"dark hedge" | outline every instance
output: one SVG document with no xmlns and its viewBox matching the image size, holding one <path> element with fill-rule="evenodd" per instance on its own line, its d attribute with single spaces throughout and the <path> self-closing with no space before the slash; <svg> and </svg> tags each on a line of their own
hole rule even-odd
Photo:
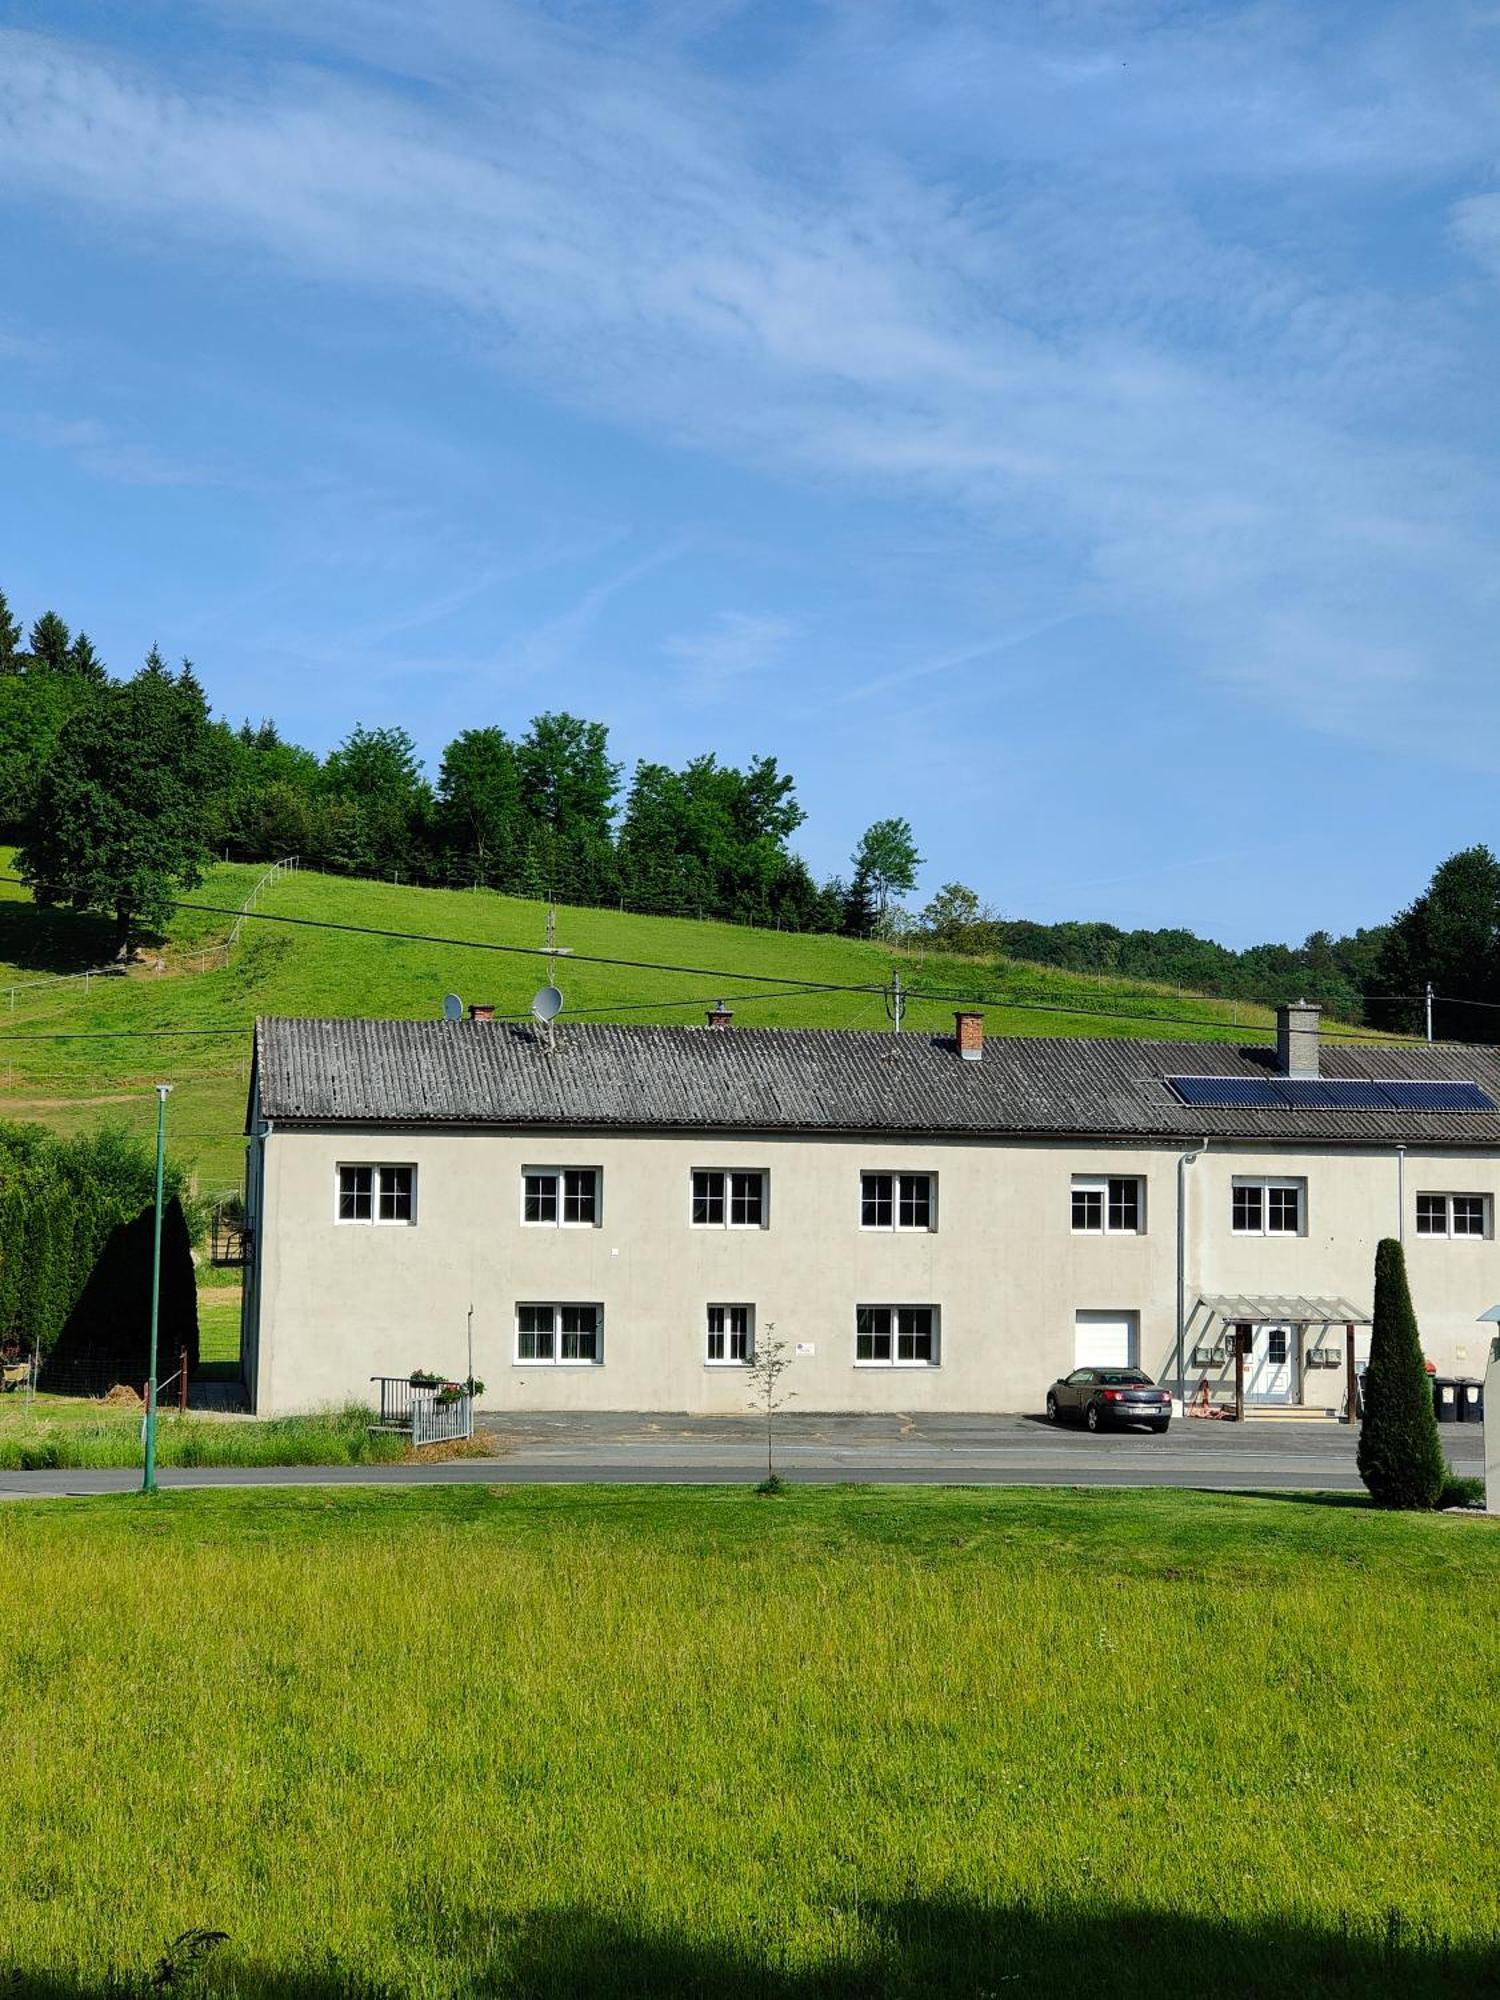
<svg viewBox="0 0 1500 2000">
<path fill-rule="evenodd" d="M 0 1339 L 43 1356 L 42 1385 L 79 1391 L 105 1389 L 117 1382 L 142 1384 L 148 1371 L 154 1155 L 150 1146 L 112 1128 L 63 1140 L 38 1127 L 0 1124 Z M 183 1346 L 196 1366 L 198 1347 L 195 1283 L 181 1169 L 167 1164 L 159 1333 L 162 1377 L 171 1373 Z"/>
</svg>

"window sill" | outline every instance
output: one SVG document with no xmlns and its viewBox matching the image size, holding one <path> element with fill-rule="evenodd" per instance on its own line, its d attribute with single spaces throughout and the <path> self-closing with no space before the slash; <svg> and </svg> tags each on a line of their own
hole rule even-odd
<svg viewBox="0 0 1500 2000">
<path fill-rule="evenodd" d="M 577 1369 L 601 1369 L 604 1365 L 602 1361 L 544 1360 L 514 1360 L 511 1365 L 515 1369 L 527 1369 L 542 1368 L 555 1370 L 560 1369 L 570 1370 Z"/>
<path fill-rule="evenodd" d="M 706 1371 L 719 1371 L 746 1372 L 753 1364 L 753 1357 L 744 1360 L 704 1361 L 703 1366 Z"/>
<path fill-rule="evenodd" d="M 864 1361 L 856 1360 L 852 1365 L 859 1370 L 894 1372 L 936 1372 L 941 1366 L 940 1362 L 901 1361 L 892 1362 L 880 1361 Z"/>
</svg>

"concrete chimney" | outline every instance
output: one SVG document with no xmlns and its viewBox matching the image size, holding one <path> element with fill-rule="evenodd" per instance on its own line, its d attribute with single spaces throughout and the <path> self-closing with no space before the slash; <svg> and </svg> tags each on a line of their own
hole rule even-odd
<svg viewBox="0 0 1500 2000">
<path fill-rule="evenodd" d="M 976 1011 L 960 1011 L 955 1014 L 955 1036 L 958 1052 L 961 1058 L 967 1061 L 978 1061 L 982 1059 L 984 1036 L 984 1015 Z"/>
<path fill-rule="evenodd" d="M 491 1004 L 472 1004 L 469 1009 L 469 1017 L 471 1021 L 480 1022 L 493 1022 L 495 1015 L 495 1006 Z"/>
<path fill-rule="evenodd" d="M 1320 1071 L 1319 1044 L 1320 1006 L 1300 1000 L 1296 1003 L 1280 1005 L 1277 1010 L 1277 1068 L 1284 1076 L 1317 1078 Z"/>
<path fill-rule="evenodd" d="M 712 1010 L 707 1011 L 706 1022 L 709 1029 L 717 1031 L 726 1031 L 732 1026 L 734 1015 L 721 999 Z"/>
</svg>

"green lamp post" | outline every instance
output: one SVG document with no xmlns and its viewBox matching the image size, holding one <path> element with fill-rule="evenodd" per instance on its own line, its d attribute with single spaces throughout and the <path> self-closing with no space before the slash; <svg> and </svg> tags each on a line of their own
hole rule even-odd
<svg viewBox="0 0 1500 2000">
<path fill-rule="evenodd" d="M 149 1367 L 145 1421 L 143 1493 L 156 1492 L 156 1435 L 160 1283 L 164 1173 L 166 1100 L 173 1086 L 160 1082 L 155 1086 L 158 1103 L 156 1146 L 152 1276 L 149 1340 Z"/>
</svg>

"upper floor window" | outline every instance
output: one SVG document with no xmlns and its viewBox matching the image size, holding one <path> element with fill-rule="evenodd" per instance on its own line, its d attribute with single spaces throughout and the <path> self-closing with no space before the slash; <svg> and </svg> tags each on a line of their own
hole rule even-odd
<svg viewBox="0 0 1500 2000">
<path fill-rule="evenodd" d="M 699 1226 L 742 1228 L 761 1228 L 765 1226 L 767 1176 L 761 1170 L 693 1170 L 691 1222 Z"/>
<path fill-rule="evenodd" d="M 600 1174 L 597 1168 L 526 1168 L 523 1174 L 523 1220 L 527 1225 L 597 1227 L 600 1217 Z"/>
<path fill-rule="evenodd" d="M 856 1313 L 856 1365 L 935 1366 L 938 1359 L 938 1310 L 930 1306 L 858 1306 Z"/>
<path fill-rule="evenodd" d="M 1095 1177 L 1074 1176 L 1071 1190 L 1071 1226 L 1074 1233 L 1142 1233 L 1143 1187 L 1138 1177 Z"/>
<path fill-rule="evenodd" d="M 934 1181 L 932 1176 L 924 1173 L 897 1173 L 878 1172 L 861 1174 L 861 1228 L 873 1230 L 931 1231 L 935 1225 Z"/>
<path fill-rule="evenodd" d="M 412 1224 L 415 1220 L 415 1167 L 410 1165 L 354 1164 L 338 1166 L 338 1222 Z"/>
<path fill-rule="evenodd" d="M 709 1304 L 707 1310 L 706 1362 L 710 1364 L 748 1364 L 754 1357 L 754 1309 L 751 1305 Z"/>
<path fill-rule="evenodd" d="M 1302 1231 L 1305 1194 L 1305 1183 L 1299 1180 L 1237 1180 L 1232 1186 L 1232 1228 L 1234 1233 L 1258 1235 L 1298 1235 Z"/>
<path fill-rule="evenodd" d="M 1416 1200 L 1416 1233 L 1421 1236 L 1484 1238 L 1490 1234 L 1489 1197 L 1478 1194 L 1418 1193 Z"/>
<path fill-rule="evenodd" d="M 521 1363 L 553 1365 L 577 1364 L 592 1365 L 602 1364 L 602 1310 L 597 1304 L 520 1304 L 517 1308 L 516 1362 Z"/>
</svg>

